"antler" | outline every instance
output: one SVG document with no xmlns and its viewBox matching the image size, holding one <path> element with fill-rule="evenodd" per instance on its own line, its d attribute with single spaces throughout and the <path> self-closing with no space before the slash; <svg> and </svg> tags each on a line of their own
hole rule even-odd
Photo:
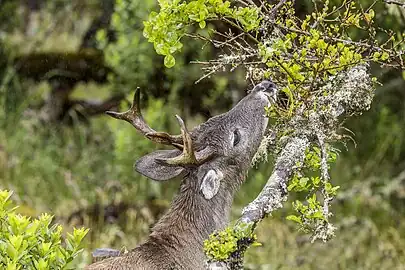
<svg viewBox="0 0 405 270">
<path fill-rule="evenodd" d="M 165 132 L 157 132 L 147 125 L 144 119 L 140 110 L 140 88 L 138 87 L 135 92 L 132 105 L 128 111 L 122 113 L 110 111 L 106 111 L 106 114 L 117 119 L 124 120 L 131 124 L 146 137 L 152 141 L 158 143 L 168 145 L 172 145 L 181 150 L 183 149 L 183 141 L 181 135 L 171 135 Z"/>
<path fill-rule="evenodd" d="M 173 158 L 163 159 L 155 159 L 158 161 L 171 165 L 189 165 L 198 164 L 198 162 L 194 152 L 191 136 L 186 127 L 184 122 L 180 116 L 176 115 L 176 117 L 179 123 L 181 130 L 183 141 L 183 151 L 180 155 Z"/>
<path fill-rule="evenodd" d="M 191 135 L 187 129 L 184 122 L 179 115 L 175 115 L 178 121 L 181 129 L 181 135 L 171 135 L 165 132 L 157 132 L 147 125 L 140 111 L 140 90 L 138 86 L 134 95 L 133 103 L 128 111 L 121 113 L 109 111 L 105 113 L 117 119 L 125 120 L 130 123 L 147 138 L 157 143 L 168 145 L 172 145 L 183 151 L 180 155 L 173 158 L 161 159 L 155 159 L 158 161 L 172 166 L 191 165 L 198 165 L 203 163 L 214 156 L 214 152 L 211 148 L 206 148 L 199 152 L 195 156 Z"/>
<path fill-rule="evenodd" d="M 176 115 L 178 121 L 181 129 L 182 136 L 184 144 L 183 145 L 183 151 L 180 155 L 173 158 L 161 159 L 155 159 L 158 161 L 170 165 L 175 165 L 179 166 L 186 165 L 199 165 L 214 157 L 215 153 L 211 147 L 207 147 L 196 153 L 194 151 L 191 136 L 186 127 L 184 122 L 180 116 Z"/>
</svg>

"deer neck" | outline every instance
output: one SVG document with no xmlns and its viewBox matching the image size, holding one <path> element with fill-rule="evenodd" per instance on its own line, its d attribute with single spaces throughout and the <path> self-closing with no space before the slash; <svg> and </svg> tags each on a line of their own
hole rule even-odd
<svg viewBox="0 0 405 270">
<path fill-rule="evenodd" d="M 168 212 L 160 219 L 153 229 L 151 236 L 164 238 L 171 237 L 175 237 L 178 242 L 183 242 L 192 246 L 201 247 L 205 239 L 213 232 L 224 228 L 228 223 L 234 195 L 242 182 L 243 176 L 236 177 L 241 180 L 237 181 L 234 177 L 232 185 L 227 185 L 227 181 L 223 181 L 217 194 L 209 200 L 205 199 L 200 190 L 199 181 L 195 175 L 190 174 L 187 178 L 183 179 L 179 192 L 172 202 L 172 205 Z"/>
</svg>

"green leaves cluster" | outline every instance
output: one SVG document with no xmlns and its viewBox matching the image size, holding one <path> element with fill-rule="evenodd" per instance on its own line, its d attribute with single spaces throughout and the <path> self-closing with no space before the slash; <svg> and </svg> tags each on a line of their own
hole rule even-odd
<svg viewBox="0 0 405 270">
<path fill-rule="evenodd" d="M 3 190 L 0 190 L 0 268 L 8 270 L 29 269 L 47 270 L 50 269 L 68 269 L 70 263 L 81 252 L 80 245 L 87 233 L 89 229 L 75 229 L 72 234 L 68 234 L 64 241 L 64 245 L 62 245 L 62 226 L 55 224 L 51 226 L 52 216 L 47 214 L 43 214 L 35 220 L 15 213 L 16 207 L 12 207 L 12 203 L 10 199 L 12 192 Z"/>
<path fill-rule="evenodd" d="M 315 12 L 303 19 L 297 17 L 291 1 L 287 2 L 280 10 L 279 15 L 273 23 L 283 34 L 269 33 L 258 45 L 261 60 L 266 66 L 263 77 L 279 78 L 278 84 L 282 86 L 282 91 L 287 95 L 288 99 L 285 112 L 280 112 L 284 119 L 290 119 L 298 108 L 310 98 L 316 95 L 325 95 L 329 93 L 316 92 L 321 86 L 327 84 L 331 77 L 342 71 L 359 64 L 370 62 L 386 63 L 395 56 L 395 52 L 389 49 L 395 47 L 395 40 L 392 36 L 383 44 L 375 38 L 376 31 L 372 25 L 375 14 L 373 9 L 362 10 L 354 1 L 344 1 L 340 7 L 329 7 L 329 1 L 325 1 L 322 7 L 317 7 Z M 368 40 L 352 41 L 349 34 L 354 30 L 368 33 Z M 315 109 L 310 107 L 307 109 Z"/>
<path fill-rule="evenodd" d="M 296 173 L 290 182 L 290 183 L 288 187 L 288 190 L 297 192 L 308 191 L 314 188 L 319 188 L 321 183 L 320 177 L 318 176 L 313 176 L 309 177 L 303 176 L 304 177 L 299 177 Z"/>
<path fill-rule="evenodd" d="M 245 245 L 245 248 L 252 244 L 254 246 L 260 246 L 260 243 L 256 243 L 257 237 L 253 232 L 251 225 L 240 225 L 237 229 L 230 226 L 221 231 L 212 233 L 208 239 L 204 241 L 204 251 L 208 258 L 215 261 L 224 261 L 230 258 L 233 253 L 238 250 L 244 249 L 241 245 Z"/>
<path fill-rule="evenodd" d="M 286 218 L 299 224 L 301 229 L 307 232 L 314 231 L 314 227 L 318 225 L 321 222 L 328 222 L 328 218 L 324 215 L 321 201 L 317 198 L 317 193 L 321 193 L 324 197 L 323 199 L 332 199 L 337 193 L 339 186 L 334 186 L 329 182 L 321 178 L 321 150 L 317 147 L 311 147 L 306 150 L 304 164 L 299 164 L 301 169 L 293 175 L 288 187 L 288 191 L 300 192 L 304 192 L 308 194 L 304 203 L 298 200 L 293 203 L 293 208 L 299 215 L 291 215 Z M 332 151 L 328 151 L 328 167 L 337 160 L 337 154 Z"/>
<path fill-rule="evenodd" d="M 322 186 L 328 185 L 328 191 L 330 183 L 321 181 L 320 175 L 321 163 L 321 152 L 319 147 L 314 146 L 310 148 L 307 148 L 305 153 L 304 164 L 298 164 L 301 169 L 299 172 L 295 173 L 290 182 L 288 189 L 290 191 L 300 192 L 305 191 L 314 191 L 318 190 Z M 336 161 L 337 157 L 336 153 L 332 151 L 328 151 L 328 166 Z M 305 175 L 310 175 L 315 173 L 315 176 L 302 176 Z"/>
<path fill-rule="evenodd" d="M 306 232 L 313 231 L 313 224 L 316 224 L 320 220 L 327 221 L 327 217 L 324 216 L 321 203 L 319 202 L 315 193 L 307 199 L 305 204 L 298 200 L 293 203 L 293 209 L 300 215 L 289 215 L 286 219 L 296 222 L 301 225 L 300 229 L 302 229 Z"/>
<path fill-rule="evenodd" d="M 148 20 L 144 22 L 144 36 L 151 42 L 152 42 L 157 53 L 165 56 L 164 63 L 166 67 L 173 67 L 175 63 L 174 53 L 181 50 L 182 46 L 181 39 L 188 31 L 188 27 L 193 25 L 198 24 L 201 29 L 205 28 L 207 21 L 214 20 L 223 20 L 242 29 L 247 32 L 258 29 L 260 24 L 259 9 L 256 7 L 231 7 L 230 1 L 216 0 L 198 0 L 194 1 L 174 0 L 159 0 L 160 9 L 159 13 L 155 12 L 151 12 Z"/>
</svg>

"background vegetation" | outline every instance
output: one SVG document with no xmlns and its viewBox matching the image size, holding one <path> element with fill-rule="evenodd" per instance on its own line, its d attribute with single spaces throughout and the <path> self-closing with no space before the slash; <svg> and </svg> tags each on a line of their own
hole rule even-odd
<svg viewBox="0 0 405 270">
<path fill-rule="evenodd" d="M 194 84 L 202 75 L 199 65 L 188 64 L 191 60 L 209 59 L 222 52 L 207 44 L 189 39 L 184 42 L 181 52 L 176 54 L 176 65 L 170 69 L 164 68 L 164 57 L 156 55 L 152 44 L 143 37 L 143 22 L 157 6 L 156 0 L 117 0 L 59 1 L 35 0 L 24 1 L 2 0 L 0 5 L 0 189 L 14 190 L 13 199 L 22 206 L 17 210 L 24 215 L 36 217 L 43 212 L 54 213 L 55 220 L 68 228 L 85 226 L 91 229 L 85 240 L 85 250 L 76 262 L 76 267 L 80 268 L 90 261 L 90 251 L 97 247 L 132 248 L 146 237 L 150 227 L 168 206 L 179 182 L 155 183 L 133 172 L 133 163 L 139 157 L 155 149 L 155 145 L 139 136 L 130 125 L 109 119 L 101 113 L 104 109 L 115 107 L 126 108 L 135 87 L 143 89 L 142 105 L 145 118 L 155 129 L 178 132 L 174 114 L 181 114 L 190 128 L 211 116 L 228 109 L 244 95 L 248 85 L 241 70 L 216 75 Z M 405 269 L 405 147 L 403 134 L 405 127 L 404 78 L 400 71 L 373 67 L 372 72 L 383 84 L 378 90 L 371 110 L 345 124 L 355 135 L 356 144 L 340 145 L 342 152 L 332 170 L 334 185 L 340 185 L 340 192 L 333 205 L 335 215 L 333 222 L 338 226 L 337 237 L 327 243 L 310 243 L 308 236 L 296 230 L 296 225 L 284 218 L 292 211 L 286 208 L 260 224 L 257 240 L 264 245 L 248 250 L 246 266 L 253 269 Z M 250 171 L 248 179 L 236 197 L 234 211 L 235 216 L 239 214 L 242 207 L 258 194 L 271 172 L 270 163 L 264 163 Z M 405 31 L 405 10 L 399 6 L 380 3 L 375 14 L 377 24 L 399 33 Z M 311 13 L 312 1 L 297 1 L 295 8 L 302 17 Z M 208 27 L 226 27 L 218 23 L 210 23 Z M 366 7 L 374 1 L 362 0 L 361 4 Z"/>
</svg>

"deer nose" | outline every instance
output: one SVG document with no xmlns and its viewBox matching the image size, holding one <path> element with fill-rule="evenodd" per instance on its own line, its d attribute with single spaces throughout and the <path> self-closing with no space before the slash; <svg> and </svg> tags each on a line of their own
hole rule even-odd
<svg viewBox="0 0 405 270">
<path fill-rule="evenodd" d="M 271 92 L 277 89 L 277 88 L 276 84 L 269 80 L 265 80 L 263 81 L 257 85 L 257 86 L 261 88 L 260 90 L 262 91 Z"/>
<path fill-rule="evenodd" d="M 258 93 L 260 92 L 266 95 L 270 102 L 273 102 L 277 100 L 278 89 L 277 88 L 276 84 L 269 80 L 263 80 L 263 81 L 256 85 L 252 91 Z"/>
<path fill-rule="evenodd" d="M 263 80 L 263 81 L 256 85 L 252 91 L 253 92 L 265 92 L 273 96 L 277 95 L 277 88 L 276 84 L 269 80 Z"/>
</svg>

